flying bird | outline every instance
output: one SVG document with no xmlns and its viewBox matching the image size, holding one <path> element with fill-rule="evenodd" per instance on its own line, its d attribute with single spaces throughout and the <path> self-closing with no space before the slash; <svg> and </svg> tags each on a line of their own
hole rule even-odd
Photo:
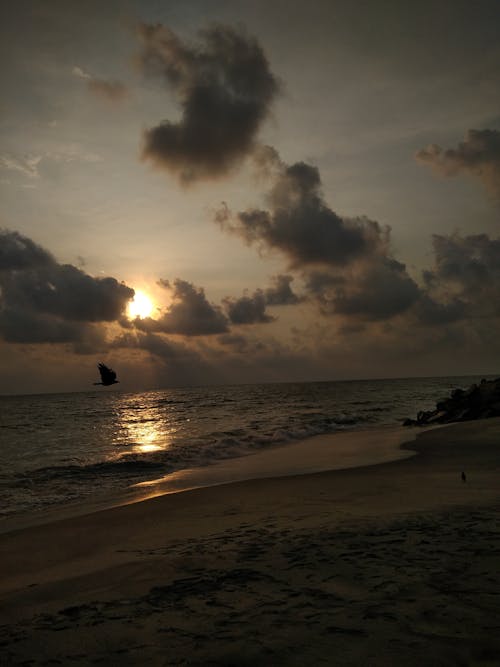
<svg viewBox="0 0 500 667">
<path fill-rule="evenodd" d="M 98 368 L 101 378 L 101 382 L 95 382 L 94 385 L 100 385 L 107 386 L 120 382 L 116 378 L 116 372 L 101 362 L 98 364 Z"/>
</svg>

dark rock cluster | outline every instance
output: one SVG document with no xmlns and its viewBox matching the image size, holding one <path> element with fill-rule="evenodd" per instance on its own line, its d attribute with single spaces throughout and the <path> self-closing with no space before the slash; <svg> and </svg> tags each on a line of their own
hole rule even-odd
<svg viewBox="0 0 500 667">
<path fill-rule="evenodd" d="M 406 419 L 402 424 L 407 426 L 439 424 L 488 418 L 500 416 L 500 378 L 493 380 L 481 380 L 481 384 L 474 384 L 465 390 L 457 388 L 452 391 L 449 397 L 436 403 L 436 409 L 428 411 L 422 411 L 418 413 L 416 419 Z"/>
</svg>

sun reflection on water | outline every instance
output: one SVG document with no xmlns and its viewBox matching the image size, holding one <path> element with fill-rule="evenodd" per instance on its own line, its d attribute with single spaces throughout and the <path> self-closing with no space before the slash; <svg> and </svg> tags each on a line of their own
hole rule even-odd
<svg viewBox="0 0 500 667">
<path fill-rule="evenodd" d="M 125 437 L 128 449 L 127 454 L 148 454 L 168 449 L 171 441 L 170 432 L 171 430 L 164 418 L 160 420 L 158 414 L 153 410 L 145 408 L 141 413 L 140 419 L 135 415 L 131 416 L 129 412 L 125 412 L 121 420 L 122 432 Z"/>
</svg>

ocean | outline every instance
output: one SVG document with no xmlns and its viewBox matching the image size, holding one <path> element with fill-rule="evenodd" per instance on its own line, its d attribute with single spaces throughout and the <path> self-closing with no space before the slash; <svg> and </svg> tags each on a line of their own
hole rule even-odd
<svg viewBox="0 0 500 667">
<path fill-rule="evenodd" d="M 322 434 L 400 424 L 404 418 L 415 416 L 419 410 L 433 408 L 436 401 L 448 395 L 452 388 L 464 388 L 482 379 L 478 376 L 358 381 L 296 383 L 179 388 L 130 393 L 111 388 L 79 393 L 11 396 L 0 396 L 0 521 L 113 494 L 141 482 L 162 477 L 180 470 L 204 467 L 221 460 L 238 457 Z"/>
</svg>

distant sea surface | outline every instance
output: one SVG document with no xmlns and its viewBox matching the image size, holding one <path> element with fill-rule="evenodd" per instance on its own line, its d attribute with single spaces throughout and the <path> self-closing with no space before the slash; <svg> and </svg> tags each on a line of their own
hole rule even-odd
<svg viewBox="0 0 500 667">
<path fill-rule="evenodd" d="M 433 408 L 436 401 L 448 395 L 451 389 L 480 381 L 480 376 L 386 380 L 222 386 L 169 389 L 126 394 L 113 388 L 83 393 L 13 396 L 0 396 L 0 520 L 116 492 L 139 482 L 161 477 L 186 468 L 203 467 L 222 459 L 244 456 L 263 449 L 296 441 L 318 434 L 333 433 L 338 431 L 400 424 L 405 417 L 414 417 L 419 410 Z"/>
</svg>

